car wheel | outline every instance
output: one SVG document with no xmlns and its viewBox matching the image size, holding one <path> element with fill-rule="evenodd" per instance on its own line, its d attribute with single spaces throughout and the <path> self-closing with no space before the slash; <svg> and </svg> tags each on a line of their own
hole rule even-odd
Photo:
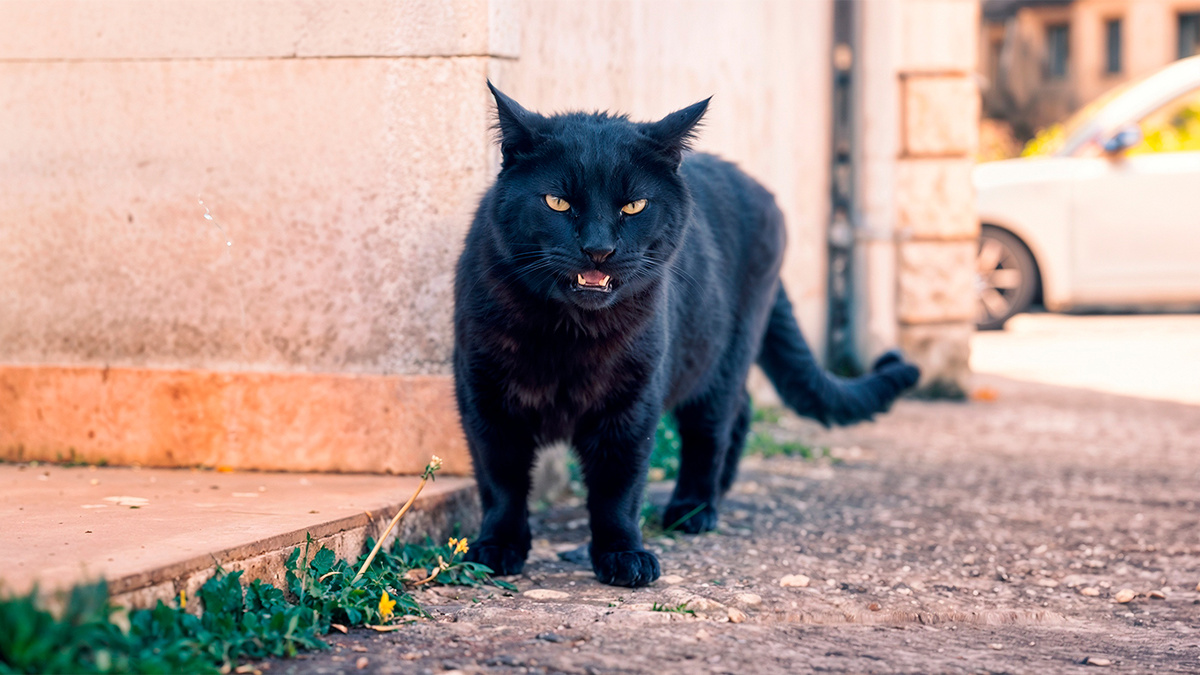
<svg viewBox="0 0 1200 675">
<path fill-rule="evenodd" d="M 1037 267 L 1032 255 L 1024 243 L 1007 231 L 994 227 L 985 225 L 981 229 L 976 271 L 977 303 L 977 328 L 981 330 L 993 330 L 1002 328 L 1005 322 L 1014 315 L 1027 310 L 1034 299 L 1039 281 Z"/>
</svg>

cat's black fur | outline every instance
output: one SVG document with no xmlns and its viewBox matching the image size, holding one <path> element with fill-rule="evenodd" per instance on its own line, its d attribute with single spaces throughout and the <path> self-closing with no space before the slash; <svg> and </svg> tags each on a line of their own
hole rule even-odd
<svg viewBox="0 0 1200 675">
<path fill-rule="evenodd" d="M 628 586 L 647 585 L 661 574 L 656 556 L 643 549 L 638 520 L 656 425 L 664 412 L 675 414 L 682 442 L 681 474 L 663 519 L 670 524 L 699 509 L 680 529 L 695 533 L 715 528 L 718 502 L 733 481 L 752 412 L 744 386 L 751 363 L 759 362 L 791 408 L 826 424 L 870 419 L 917 379 L 917 370 L 892 352 L 878 360 L 870 375 L 852 381 L 833 378 L 820 369 L 804 341 L 779 278 L 785 238 L 783 218 L 770 193 L 733 165 L 710 155 L 687 154 L 687 146 L 709 102 L 704 100 L 654 123 L 634 123 L 618 115 L 574 113 L 545 117 L 528 111 L 492 87 L 497 104 L 503 161 L 499 176 L 478 207 L 457 268 L 454 365 L 457 397 L 483 504 L 483 529 L 467 555 L 503 575 L 521 572 L 530 546 L 527 501 L 535 449 L 554 440 L 569 439 L 582 465 L 592 530 L 591 559 L 600 582 Z M 611 277 L 609 292 L 578 287 L 579 275 L 598 271 Z M 648 200 L 640 214 L 624 215 L 622 206 L 640 199 Z M 548 206 L 546 194 L 564 199 L 571 207 L 562 213 Z"/>
</svg>

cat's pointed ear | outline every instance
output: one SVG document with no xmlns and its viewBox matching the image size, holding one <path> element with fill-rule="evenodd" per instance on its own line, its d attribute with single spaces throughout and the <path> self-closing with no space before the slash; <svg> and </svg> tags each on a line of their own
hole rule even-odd
<svg viewBox="0 0 1200 675">
<path fill-rule="evenodd" d="M 677 167 L 681 163 L 683 153 L 690 148 L 691 142 L 696 138 L 698 127 L 711 99 L 711 97 L 669 114 L 657 122 L 646 124 L 644 128 L 645 135 L 655 142 L 660 153 Z"/>
<path fill-rule="evenodd" d="M 531 151 L 536 140 L 539 123 L 545 118 L 528 110 L 496 88 L 489 80 L 487 84 L 496 102 L 498 121 L 497 127 L 500 133 L 501 150 L 505 164 L 509 163 L 516 156 Z"/>
</svg>

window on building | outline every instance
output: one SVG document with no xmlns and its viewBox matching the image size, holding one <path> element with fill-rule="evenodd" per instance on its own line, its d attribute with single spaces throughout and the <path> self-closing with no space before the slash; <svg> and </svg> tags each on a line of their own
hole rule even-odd
<svg viewBox="0 0 1200 675">
<path fill-rule="evenodd" d="M 1200 12 L 1180 14 L 1178 18 L 1178 59 L 1200 54 Z"/>
<path fill-rule="evenodd" d="M 1059 24 L 1046 26 L 1046 74 L 1049 79 L 1063 79 L 1067 76 L 1069 51 L 1068 38 L 1068 24 Z"/>
<path fill-rule="evenodd" d="M 1105 42 L 1106 46 L 1105 73 L 1110 74 L 1119 74 L 1123 71 L 1122 56 L 1122 19 L 1112 19 L 1105 22 Z"/>
<path fill-rule="evenodd" d="M 998 87 L 1001 76 L 1001 60 L 1003 56 L 1003 37 L 992 39 L 989 43 L 989 61 L 987 65 L 988 68 L 989 86 L 994 87 Z"/>
</svg>

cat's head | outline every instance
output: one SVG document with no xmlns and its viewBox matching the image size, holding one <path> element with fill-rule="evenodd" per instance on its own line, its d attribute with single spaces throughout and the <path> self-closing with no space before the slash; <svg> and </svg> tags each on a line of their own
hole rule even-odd
<svg viewBox="0 0 1200 675">
<path fill-rule="evenodd" d="M 540 296 L 594 311 L 611 306 L 663 279 L 687 226 L 691 201 L 678 169 L 707 105 L 707 99 L 651 123 L 634 123 L 625 117 L 599 113 L 572 113 L 544 116 L 527 110 L 489 84 L 496 101 L 503 163 L 496 183 L 493 219 L 497 244 L 516 271 L 512 278 Z"/>
</svg>

